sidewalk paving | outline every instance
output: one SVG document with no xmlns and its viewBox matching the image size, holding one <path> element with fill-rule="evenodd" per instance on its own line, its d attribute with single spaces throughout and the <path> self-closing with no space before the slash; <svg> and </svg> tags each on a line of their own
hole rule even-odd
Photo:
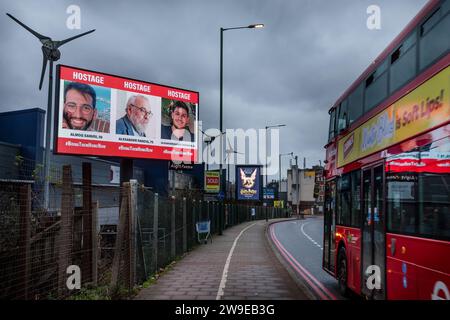
<svg viewBox="0 0 450 320">
<path fill-rule="evenodd" d="M 277 259 L 269 246 L 265 231 L 268 224 L 265 220 L 247 222 L 224 230 L 223 235 L 213 237 L 213 242 L 205 245 L 201 245 L 189 253 L 181 260 L 177 262 L 171 270 L 161 276 L 156 283 L 141 291 L 135 299 L 142 300 L 215 300 L 219 292 L 223 293 L 218 298 L 225 300 L 277 300 L 308 299 L 307 295 L 301 291 L 284 268 Z M 224 266 L 235 241 L 239 234 L 243 231 L 237 242 L 230 260 L 228 271 L 223 279 Z M 219 291 L 221 285 L 223 290 Z"/>
</svg>

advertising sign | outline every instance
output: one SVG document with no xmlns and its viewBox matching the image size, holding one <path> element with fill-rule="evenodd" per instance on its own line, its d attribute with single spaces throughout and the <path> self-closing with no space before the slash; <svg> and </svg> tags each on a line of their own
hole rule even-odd
<svg viewBox="0 0 450 320">
<path fill-rule="evenodd" d="M 57 70 L 56 108 L 54 149 L 55 153 L 62 154 L 158 159 L 188 162 L 195 162 L 197 154 L 198 142 L 197 134 L 199 93 L 195 92 L 112 75 L 66 66 L 58 65 Z"/>
<path fill-rule="evenodd" d="M 261 177 L 261 166 L 236 166 L 237 197 L 237 200 L 244 200 L 259 201 L 261 198 L 261 183 L 260 185 Z"/>
<path fill-rule="evenodd" d="M 220 176 L 219 171 L 205 171 L 205 192 L 210 193 L 219 193 L 220 189 Z"/>
<path fill-rule="evenodd" d="M 400 99 L 383 111 L 363 124 L 352 132 L 339 140 L 338 147 L 338 167 L 340 167 L 392 145 L 403 141 L 420 133 L 445 123 L 450 117 L 450 67 L 448 67 Z"/>
<path fill-rule="evenodd" d="M 169 170 L 182 171 L 192 171 L 194 167 L 193 164 L 187 163 L 187 164 L 182 162 L 178 163 L 171 161 L 169 161 Z"/>
<path fill-rule="evenodd" d="M 393 173 L 412 172 L 445 173 L 449 174 L 450 168 L 450 152 L 443 152 L 430 151 L 426 152 L 409 152 L 390 157 L 386 162 L 386 171 Z"/>
<path fill-rule="evenodd" d="M 274 207 L 277 208 L 284 208 L 284 201 L 282 200 L 275 200 L 274 203 Z"/>
<path fill-rule="evenodd" d="M 266 200 L 274 200 L 275 198 L 275 189 L 273 188 L 263 188 L 263 199 Z"/>
</svg>

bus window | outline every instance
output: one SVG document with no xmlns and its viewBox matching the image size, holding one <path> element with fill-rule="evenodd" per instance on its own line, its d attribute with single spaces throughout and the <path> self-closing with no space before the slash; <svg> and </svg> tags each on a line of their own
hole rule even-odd
<svg viewBox="0 0 450 320">
<path fill-rule="evenodd" d="M 424 173 L 419 176 L 419 195 L 421 198 L 419 209 L 419 232 L 421 235 L 441 238 L 450 238 L 450 174 L 432 174 Z"/>
<path fill-rule="evenodd" d="M 360 227 L 361 219 L 360 201 L 361 183 L 361 172 L 360 170 L 356 170 L 351 173 L 351 192 L 352 196 L 351 209 L 351 226 L 354 227 Z"/>
<path fill-rule="evenodd" d="M 347 100 L 345 100 L 340 104 L 339 109 L 337 124 L 337 132 L 338 134 L 343 130 L 347 128 L 348 117 L 347 116 L 348 112 L 347 108 L 348 104 Z"/>
<path fill-rule="evenodd" d="M 388 230 L 395 233 L 402 233 L 440 239 L 450 239 L 450 168 L 447 164 L 450 158 L 450 138 L 446 138 L 420 148 L 391 157 L 386 161 Z"/>
<path fill-rule="evenodd" d="M 420 27 L 420 68 L 421 70 L 426 67 L 435 60 L 450 49 L 450 13 L 448 8 L 450 5 L 448 4 L 449 0 L 446 0 L 442 7 L 435 11 Z"/>
<path fill-rule="evenodd" d="M 387 87 L 388 79 L 387 75 L 388 65 L 388 60 L 385 60 L 377 69 L 372 75 L 368 77 L 365 83 L 366 89 L 365 93 L 365 97 L 364 112 L 370 111 L 373 108 L 378 105 L 381 101 L 387 97 L 388 93 Z"/>
<path fill-rule="evenodd" d="M 351 203 L 350 174 L 346 174 L 341 177 L 338 181 L 338 190 L 337 198 L 338 202 L 337 209 L 337 224 L 348 226 L 350 225 Z"/>
<path fill-rule="evenodd" d="M 335 122 L 336 108 L 334 108 L 331 112 L 330 116 L 329 133 L 329 137 L 328 141 L 331 141 L 335 136 Z"/>
<path fill-rule="evenodd" d="M 350 95 L 348 98 L 348 117 L 349 125 L 350 125 L 355 121 L 362 115 L 363 111 L 363 96 L 364 82 L 362 82 Z"/>
<path fill-rule="evenodd" d="M 390 91 L 391 93 L 398 89 L 414 76 L 415 76 L 416 72 L 416 32 L 414 31 L 403 43 L 403 44 L 394 51 L 391 56 L 390 83 Z"/>
<path fill-rule="evenodd" d="M 420 158 L 423 159 L 423 163 L 427 165 L 424 170 L 429 172 L 423 172 L 418 176 L 419 214 L 419 232 L 421 235 L 439 238 L 450 238 L 450 169 L 448 166 L 439 164 L 447 164 L 450 159 L 450 138 L 446 138 L 435 142 L 422 148 L 421 149 Z"/>
</svg>

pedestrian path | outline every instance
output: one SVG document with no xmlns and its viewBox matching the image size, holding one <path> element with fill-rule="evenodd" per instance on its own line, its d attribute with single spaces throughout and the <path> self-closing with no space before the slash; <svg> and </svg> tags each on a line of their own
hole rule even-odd
<svg viewBox="0 0 450 320">
<path fill-rule="evenodd" d="M 274 255 L 266 237 L 267 222 L 263 220 L 247 222 L 224 230 L 223 235 L 213 237 L 213 242 L 205 245 L 201 245 L 188 254 L 181 260 L 177 262 L 171 270 L 161 276 L 156 283 L 141 291 L 135 298 L 141 300 L 276 300 L 308 299 L 306 295 L 300 290 L 287 272 Z"/>
</svg>

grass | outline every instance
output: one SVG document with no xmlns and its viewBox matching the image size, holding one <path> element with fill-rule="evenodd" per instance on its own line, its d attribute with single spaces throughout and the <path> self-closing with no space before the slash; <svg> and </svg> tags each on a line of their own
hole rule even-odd
<svg viewBox="0 0 450 320">
<path fill-rule="evenodd" d="M 159 278 L 164 274 L 173 269 L 176 263 L 184 257 L 184 256 L 178 256 L 169 264 L 165 267 L 159 269 L 159 271 L 153 274 L 145 281 L 140 285 L 135 287 L 130 291 L 126 288 L 121 286 L 113 287 L 106 285 L 95 286 L 89 285 L 83 288 L 78 292 L 68 297 L 68 300 L 126 300 L 131 299 L 137 295 L 139 291 L 143 289 L 148 288 L 156 283 Z"/>
</svg>

